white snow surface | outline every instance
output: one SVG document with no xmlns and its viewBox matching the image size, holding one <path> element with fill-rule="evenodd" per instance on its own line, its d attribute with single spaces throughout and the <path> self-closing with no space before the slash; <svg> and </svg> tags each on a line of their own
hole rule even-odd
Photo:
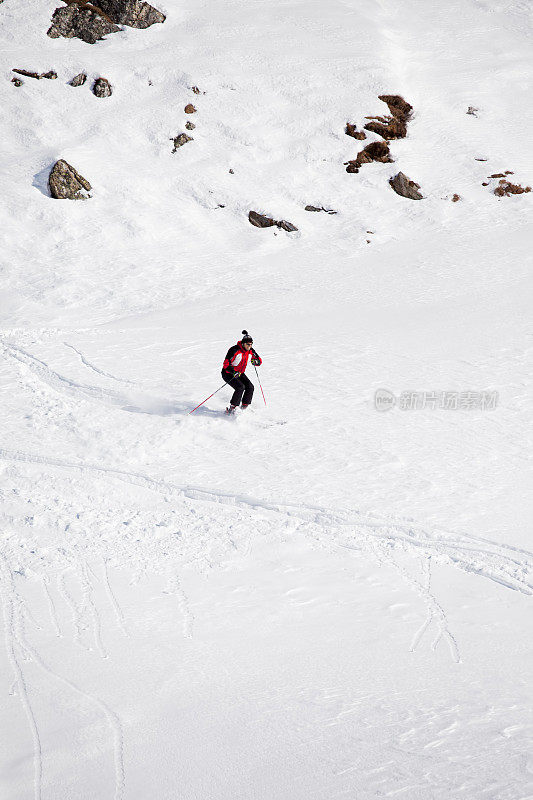
<svg viewBox="0 0 533 800">
<path fill-rule="evenodd" d="M 523 800 L 533 797 L 531 719 L 531 424 L 531 193 L 497 199 L 491 174 L 512 170 L 514 182 L 531 186 L 533 16 L 528 0 L 328 0 L 219 0 L 157 4 L 168 20 L 143 31 L 126 28 L 96 45 L 45 36 L 56 2 L 4 0 L 0 5 L 2 108 L 0 123 L 1 404 L 0 411 L 1 584 L 5 646 L 0 658 L 0 787 L 7 800 L 311 800 L 401 798 L 408 800 Z M 387 112 L 381 93 L 399 93 L 415 108 L 406 139 L 391 142 L 392 164 L 365 164 L 356 176 L 342 166 L 366 144 L 344 135 L 344 124 Z M 231 394 L 226 386 L 192 415 L 188 412 L 221 384 L 221 361 L 246 327 L 264 361 L 252 409 L 231 420 L 222 414 Z M 441 409 L 427 397 L 425 408 L 375 410 L 375 391 L 498 392 L 496 407 Z M 48 196 L 47 175 L 57 158 L 64 158 L 93 184 L 86 202 L 57 201 Z M 423 201 L 398 198 L 387 182 L 399 169 L 422 186 Z M 249 209 L 293 222 L 298 233 L 251 227 Z M 10 83 L 13 68 L 58 72 L 58 79 Z M 115 89 L 110 99 L 94 98 L 89 86 L 102 75 Z M 172 141 L 193 120 L 193 140 L 172 155 Z M 307 203 L 333 209 L 336 215 L 305 212 Z M 74 89 L 67 81 L 83 70 L 89 81 Z M 198 111 L 189 117 L 182 110 L 191 101 Z"/>
</svg>

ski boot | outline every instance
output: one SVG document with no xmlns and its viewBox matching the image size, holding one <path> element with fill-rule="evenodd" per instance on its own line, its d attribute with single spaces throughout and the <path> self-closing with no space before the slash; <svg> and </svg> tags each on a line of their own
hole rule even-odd
<svg viewBox="0 0 533 800">
<path fill-rule="evenodd" d="M 236 406 L 230 404 L 225 410 L 225 413 L 229 415 L 233 415 L 235 414 Z"/>
</svg>

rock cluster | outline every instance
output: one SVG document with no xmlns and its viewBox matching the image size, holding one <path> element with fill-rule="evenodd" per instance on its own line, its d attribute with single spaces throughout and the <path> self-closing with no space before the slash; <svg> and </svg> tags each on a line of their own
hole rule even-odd
<svg viewBox="0 0 533 800">
<path fill-rule="evenodd" d="M 271 227 L 275 226 L 288 232 L 293 232 L 298 230 L 296 226 L 284 220 L 278 221 L 254 211 L 250 211 L 248 217 L 250 223 L 256 227 L 263 228 Z"/>
<path fill-rule="evenodd" d="M 62 159 L 60 159 L 54 165 L 50 173 L 48 181 L 51 196 L 56 199 L 61 199 L 84 200 L 91 196 L 87 194 L 91 189 L 91 184 L 72 167 L 72 166 Z"/>
<path fill-rule="evenodd" d="M 514 194 L 531 193 L 531 187 L 529 186 L 523 187 L 518 184 L 514 184 L 504 178 L 499 181 L 498 186 L 494 190 L 494 194 L 499 197 L 508 196 Z"/>
</svg>

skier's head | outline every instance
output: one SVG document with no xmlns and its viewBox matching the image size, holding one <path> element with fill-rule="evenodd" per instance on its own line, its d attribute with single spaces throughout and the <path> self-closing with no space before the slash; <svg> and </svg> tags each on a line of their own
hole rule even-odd
<svg viewBox="0 0 533 800">
<path fill-rule="evenodd" d="M 241 341 L 241 342 L 247 351 L 248 350 L 252 347 L 253 342 L 253 338 L 250 336 L 246 330 L 242 330 L 243 337 Z"/>
</svg>

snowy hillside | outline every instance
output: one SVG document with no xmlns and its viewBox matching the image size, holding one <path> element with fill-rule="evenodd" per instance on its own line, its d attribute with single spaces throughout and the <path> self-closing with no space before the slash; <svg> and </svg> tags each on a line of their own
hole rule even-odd
<svg viewBox="0 0 533 800">
<path fill-rule="evenodd" d="M 401 798 L 408 800 L 524 800 L 533 797 L 531 635 L 533 549 L 531 545 L 532 192 L 495 194 L 499 186 L 533 187 L 530 149 L 533 11 L 526 0 L 399 0 L 273 0 L 155 3 L 166 19 L 143 30 L 126 26 L 94 43 L 46 35 L 59 2 L 4 0 L 0 4 L 2 111 L 0 116 L 1 438 L 0 442 L 1 586 L 5 647 L 0 656 L 0 787 L 8 800 L 177 800 L 309 800 Z M 226 386 L 193 414 L 188 412 L 222 385 L 221 361 L 246 327 L 263 362 L 252 408 L 231 419 L 223 413 L 232 393 Z M 49 188 L 50 171 L 63 159 L 91 185 L 85 201 L 54 199 Z M 364 126 L 393 112 L 379 96 L 398 95 L 411 105 L 405 137 L 388 140 Z M 388 182 L 401 172 L 420 187 L 421 201 L 398 196 Z M 390 147 L 384 159 L 347 168 L 369 144 Z M 296 226 L 295 232 L 249 224 L 249 211 Z M 98 77 L 108 80 L 112 95 L 98 98 L 92 90 Z M 347 122 L 366 139 L 345 135 Z"/>
</svg>

